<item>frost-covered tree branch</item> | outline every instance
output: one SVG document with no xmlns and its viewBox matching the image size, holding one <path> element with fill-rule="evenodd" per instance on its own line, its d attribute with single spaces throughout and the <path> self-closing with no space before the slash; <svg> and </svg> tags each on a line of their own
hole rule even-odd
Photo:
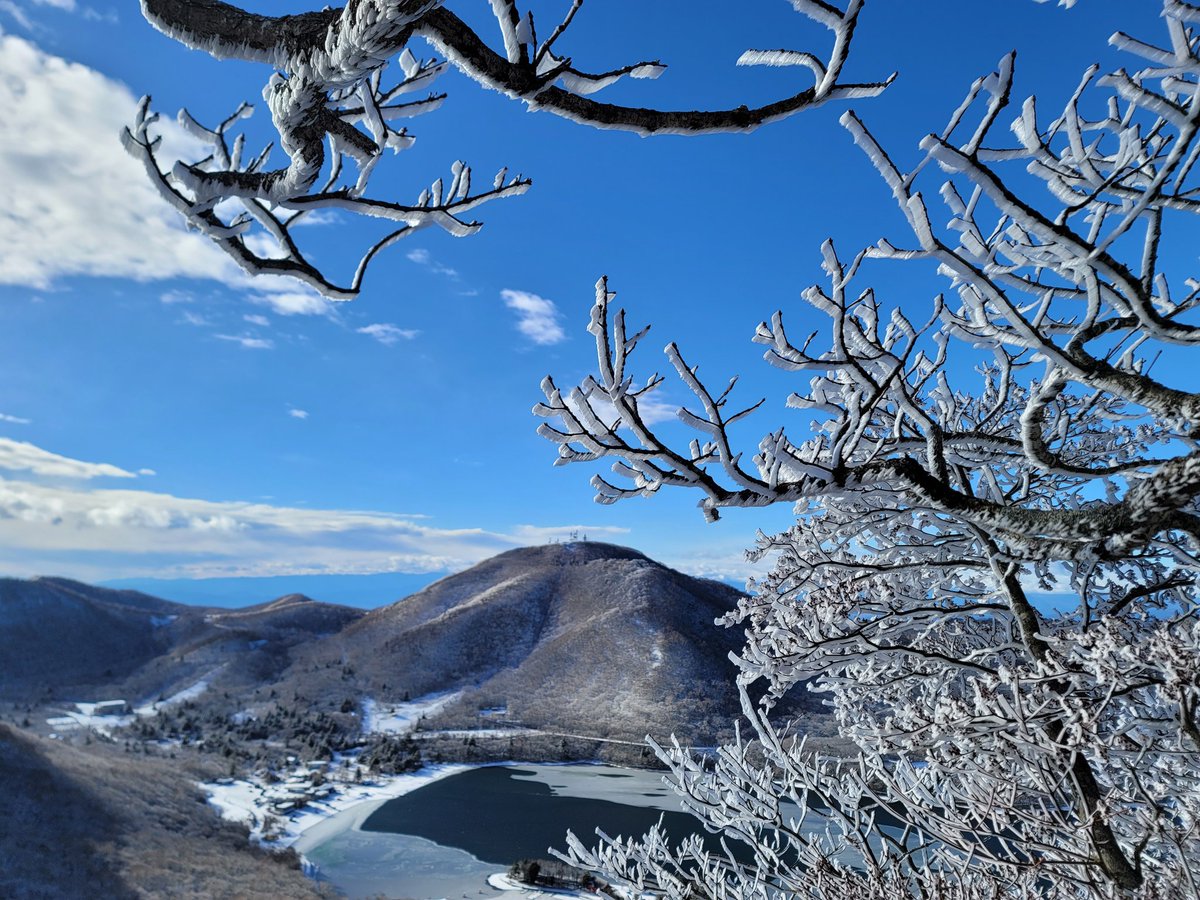
<svg viewBox="0 0 1200 900">
<path fill-rule="evenodd" d="M 471 169 L 456 161 L 448 188 L 438 179 L 409 205 L 366 196 L 371 172 L 386 150 L 400 152 L 415 140 L 399 122 L 438 109 L 445 94 L 408 98 L 428 87 L 449 62 L 480 83 L 528 105 L 589 125 L 648 134 L 747 131 L 833 100 L 875 96 L 891 81 L 858 84 L 841 80 L 863 0 L 850 0 L 844 10 L 824 0 L 792 0 L 797 11 L 832 31 L 833 45 L 825 59 L 798 50 L 746 51 L 737 64 L 799 67 L 807 73 L 796 93 L 760 107 L 702 111 L 670 111 L 601 103 L 589 95 L 626 77 L 657 78 L 665 68 L 659 61 L 641 61 L 603 72 L 590 72 L 557 53 L 558 43 L 575 22 L 583 0 L 574 0 L 556 26 L 540 40 L 532 11 L 521 11 L 512 0 L 491 0 L 502 48 L 498 52 L 439 0 L 351 0 L 345 7 L 277 17 L 258 14 L 218 0 L 141 0 L 146 20 L 168 36 L 220 59 L 256 62 L 276 69 L 263 92 L 288 165 L 269 169 L 270 148 L 244 160 L 242 139 L 227 140 L 229 126 L 252 110 L 246 104 L 214 130 L 200 125 L 184 110 L 179 120 L 214 149 L 206 159 L 193 163 L 159 160 L 146 98 L 125 138 L 126 149 L 143 160 L 156 186 L 195 228 L 212 237 L 246 272 L 294 276 L 333 300 L 349 300 L 359 292 L 365 270 L 377 252 L 420 228 L 435 225 L 458 237 L 472 233 L 481 226 L 463 215 L 486 201 L 523 193 L 531 182 L 499 172 L 488 190 L 471 193 Z M 394 227 L 364 252 L 350 282 L 336 282 L 301 251 L 291 226 L 312 209 L 334 209 L 386 220 Z M 448 61 L 418 60 L 408 45 L 422 39 Z M 383 80 L 394 57 L 401 71 L 394 85 Z M 353 163 L 354 179 L 342 181 L 347 162 Z"/>
<path fill-rule="evenodd" d="M 626 881 L 682 897 L 1200 897 L 1200 596 L 1200 391 L 1187 365 L 1200 340 L 1200 285 L 1164 236 L 1195 229 L 1200 81 L 1196 7 L 1164 0 L 1165 47 L 1114 35 L 1141 68 L 1100 77 L 1090 70 L 1062 112 L 1047 123 L 1032 98 L 1012 111 L 1013 58 L 973 85 L 945 128 L 921 142 L 921 156 L 906 170 L 852 111 L 841 120 L 889 188 L 912 232 L 904 247 L 887 240 L 847 258 L 828 241 L 821 250 L 827 282 L 802 294 L 829 321 L 829 333 L 794 340 L 778 312 L 754 335 L 768 362 L 802 379 L 786 405 L 803 416 L 792 429 L 770 430 L 749 453 L 740 449 L 731 426 L 763 407 L 734 401 L 735 381 L 713 392 L 672 343 L 665 355 L 693 399 L 678 418 L 698 436 L 684 448 L 649 428 L 638 405 L 663 379 L 637 380 L 630 360 L 647 331 L 630 335 L 603 279 L 591 314 L 600 371 L 567 392 L 546 378 L 540 433 L 558 445 L 560 463 L 613 459 L 614 476 L 593 479 L 602 503 L 683 485 L 698 490 L 710 519 L 726 507 L 794 503 L 798 524 L 758 543 L 757 554 L 777 554 L 773 570 L 726 622 L 747 628 L 740 680 L 769 685 L 765 706 L 744 703 L 751 738 L 724 748 L 712 766 L 677 748 L 661 749 L 687 802 L 710 828 L 750 846 L 755 864 L 703 854 L 697 844 L 673 849 L 654 833 L 641 842 L 571 843 L 571 857 Z M 808 683 L 828 693 L 841 730 L 861 751 L 856 760 L 824 760 L 768 715 L 773 700 Z M 932 263 L 949 285 L 922 313 L 859 285 L 876 260 Z M 935 213 L 921 187 L 938 171 L 941 212 Z"/>
</svg>

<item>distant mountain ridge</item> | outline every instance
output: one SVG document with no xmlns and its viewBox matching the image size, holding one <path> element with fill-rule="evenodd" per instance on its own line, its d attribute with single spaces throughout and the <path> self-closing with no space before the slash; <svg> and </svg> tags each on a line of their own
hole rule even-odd
<svg viewBox="0 0 1200 900">
<path fill-rule="evenodd" d="M 131 701 L 171 694 L 201 680 L 231 697 L 287 696 L 321 709 L 354 709 L 367 699 L 388 705 L 439 692 L 455 694 L 423 723 L 430 729 L 494 729 L 507 726 L 638 742 L 647 733 L 712 744 L 740 713 L 730 653 L 741 649 L 742 635 L 713 622 L 736 605 L 741 593 L 723 583 L 686 576 L 628 548 L 596 541 L 512 549 L 396 602 L 367 612 L 293 594 L 241 609 L 188 606 L 133 591 L 98 588 L 59 578 L 0 579 L 0 699 L 27 699 L 34 695 L 120 696 Z M 826 713 L 803 695 L 794 712 L 827 722 Z"/>
<path fill-rule="evenodd" d="M 221 665 L 229 670 L 229 680 L 247 682 L 276 673 L 288 664 L 287 650 L 319 635 L 334 633 L 361 616 L 363 611 L 314 601 L 295 595 L 241 610 L 184 605 L 133 591 L 97 587 L 62 578 L 43 577 L 28 580 L 0 578 L 0 699 L 28 699 L 31 693 L 90 690 L 103 686 L 133 694 L 169 691 L 183 681 Z M 265 642 L 258 648 L 249 647 L 253 642 Z"/>
<path fill-rule="evenodd" d="M 106 679 L 111 681 L 129 674 L 167 649 L 170 643 L 154 624 L 170 616 L 188 615 L 187 608 L 136 592 L 97 588 L 60 578 L 39 578 L 27 581 L 3 577 L 0 582 L 0 690 L 8 696 L 48 683 L 62 685 Z"/>
</svg>

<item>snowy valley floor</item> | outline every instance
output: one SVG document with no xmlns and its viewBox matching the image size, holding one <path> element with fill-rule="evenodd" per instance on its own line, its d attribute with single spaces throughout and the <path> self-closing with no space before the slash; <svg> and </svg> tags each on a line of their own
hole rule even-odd
<svg viewBox="0 0 1200 900">
<path fill-rule="evenodd" d="M 385 856 L 406 869 L 403 894 L 409 897 L 423 888 L 427 896 L 448 897 L 496 896 L 498 892 L 517 892 L 531 897 L 542 895 L 568 897 L 595 896 L 580 892 L 529 888 L 508 878 L 496 865 L 482 862 L 463 851 L 439 846 L 421 838 L 361 831 L 363 823 L 386 802 L 439 780 L 480 766 L 465 764 L 430 765 L 414 773 L 374 778 L 362 783 L 330 781 L 336 788 L 330 795 L 286 816 L 273 813 L 271 786 L 245 780 L 224 780 L 200 785 L 225 819 L 250 825 L 252 838 L 266 847 L 291 848 L 303 858 L 307 874 L 320 880 L 325 877 L 319 864 L 308 856 L 316 851 L 333 852 L 340 857 L 357 852 L 376 857 Z M 349 883 L 335 877 L 329 883 L 353 897 L 384 895 L 395 881 L 394 875 L 366 871 Z M 506 765 L 525 765 L 517 761 Z"/>
</svg>

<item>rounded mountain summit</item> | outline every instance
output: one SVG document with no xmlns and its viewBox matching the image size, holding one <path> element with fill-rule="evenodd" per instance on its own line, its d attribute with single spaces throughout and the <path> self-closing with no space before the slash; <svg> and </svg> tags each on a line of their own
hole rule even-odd
<svg viewBox="0 0 1200 900">
<path fill-rule="evenodd" d="M 513 549 L 442 580 L 394 604 L 372 611 L 299 657 L 284 680 L 311 696 L 318 689 L 337 690 L 327 679 L 350 672 L 358 689 L 388 703 L 453 690 L 458 697 L 427 717 L 425 728 L 476 729 L 498 723 L 639 742 L 647 733 L 662 738 L 674 733 L 687 742 L 707 744 L 729 730 L 740 710 L 729 653 L 741 649 L 741 631 L 718 627 L 713 621 L 736 606 L 741 593 L 727 584 L 681 574 L 632 549 L 599 542 L 577 542 Z"/>
</svg>

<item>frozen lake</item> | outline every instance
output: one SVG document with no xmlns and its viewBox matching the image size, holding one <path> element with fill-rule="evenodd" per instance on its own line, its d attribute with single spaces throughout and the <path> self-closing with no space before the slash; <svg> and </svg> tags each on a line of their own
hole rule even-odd
<svg viewBox="0 0 1200 900">
<path fill-rule="evenodd" d="M 482 767 L 447 777 L 379 805 L 368 815 L 347 818 L 345 827 L 302 850 L 329 882 L 352 897 L 458 898 L 500 895 L 485 884 L 485 878 L 523 857 L 545 857 L 549 847 L 565 848 L 564 835 L 569 828 L 588 843 L 597 826 L 612 836 L 641 835 L 663 815 L 668 832 L 675 840 L 701 828 L 697 820 L 680 810 L 677 797 L 661 780 L 661 773 L 591 765 L 511 765 Z"/>
</svg>

